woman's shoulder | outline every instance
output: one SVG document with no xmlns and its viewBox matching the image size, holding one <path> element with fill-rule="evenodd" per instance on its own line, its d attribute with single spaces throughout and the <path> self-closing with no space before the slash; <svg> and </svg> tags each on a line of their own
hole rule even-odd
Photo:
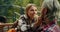
<svg viewBox="0 0 60 32">
<path fill-rule="evenodd" d="M 20 18 L 26 18 L 26 15 L 21 15 Z"/>
<path fill-rule="evenodd" d="M 20 21 L 25 21 L 27 18 L 27 16 L 25 15 L 21 15 L 18 20 L 18 21 L 22 22 Z"/>
</svg>

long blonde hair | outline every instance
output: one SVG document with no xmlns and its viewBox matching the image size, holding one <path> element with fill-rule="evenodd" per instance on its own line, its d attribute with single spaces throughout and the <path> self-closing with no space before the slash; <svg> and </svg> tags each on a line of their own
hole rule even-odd
<svg viewBox="0 0 60 32">
<path fill-rule="evenodd" d="M 26 7 L 26 11 L 25 11 L 27 15 L 29 9 L 33 6 L 37 7 L 36 6 L 35 4 L 28 4 Z"/>
</svg>

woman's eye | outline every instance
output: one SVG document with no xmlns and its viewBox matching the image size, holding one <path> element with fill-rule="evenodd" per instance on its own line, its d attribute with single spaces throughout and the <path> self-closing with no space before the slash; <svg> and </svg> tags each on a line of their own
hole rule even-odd
<svg viewBox="0 0 60 32">
<path fill-rule="evenodd" d="M 31 9 L 30 11 L 37 11 L 37 9 L 33 10 L 35 9 Z"/>
<path fill-rule="evenodd" d="M 35 11 L 37 11 L 36 9 Z"/>
<path fill-rule="evenodd" d="M 33 9 L 30 11 L 35 11 Z"/>
</svg>

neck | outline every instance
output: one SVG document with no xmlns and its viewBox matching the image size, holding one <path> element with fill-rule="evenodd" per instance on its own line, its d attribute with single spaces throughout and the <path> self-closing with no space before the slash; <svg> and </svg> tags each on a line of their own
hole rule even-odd
<svg viewBox="0 0 60 32">
<path fill-rule="evenodd" d="M 31 17 L 27 15 L 28 19 L 33 20 L 34 18 L 35 17 Z"/>
<path fill-rule="evenodd" d="M 35 18 L 31 17 L 29 18 L 32 20 Z"/>
</svg>

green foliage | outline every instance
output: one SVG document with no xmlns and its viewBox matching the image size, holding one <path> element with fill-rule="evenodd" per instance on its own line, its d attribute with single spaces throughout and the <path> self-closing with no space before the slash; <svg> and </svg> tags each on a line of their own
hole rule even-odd
<svg viewBox="0 0 60 32">
<path fill-rule="evenodd" d="M 60 0 L 58 0 L 59 1 L 60 3 Z"/>
<path fill-rule="evenodd" d="M 20 13 L 20 7 L 26 7 L 27 4 L 32 3 L 36 4 L 38 9 L 39 10 L 40 10 L 40 6 L 41 2 L 40 4 L 41 0 L 0 0 L 0 15 L 6 16 L 8 20 L 8 22 L 12 22 L 15 21 L 16 18 L 19 18 L 19 16 L 15 14 L 15 12 Z M 60 0 L 59 1 L 60 3 Z M 38 14 L 39 14 L 39 13 L 38 12 Z"/>
</svg>

